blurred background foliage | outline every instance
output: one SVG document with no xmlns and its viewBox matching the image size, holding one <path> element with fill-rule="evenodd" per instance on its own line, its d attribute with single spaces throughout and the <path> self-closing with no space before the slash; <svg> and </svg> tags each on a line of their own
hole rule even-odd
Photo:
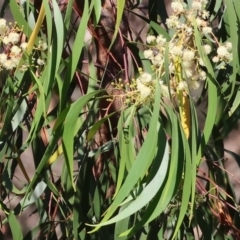
<svg viewBox="0 0 240 240">
<path fill-rule="evenodd" d="M 4 0 L 1 11 L 1 19 L 9 7 L 15 22 L 13 31 L 21 33 L 21 42 L 27 42 L 26 52 L 22 56 L 18 66 L 10 71 L 1 68 L 1 91 L 0 100 L 1 122 L 0 142 L 1 180 L 0 188 L 1 224 L 1 238 L 5 239 L 9 234 L 9 239 L 102 239 L 240 239 L 239 203 L 229 179 L 229 173 L 224 166 L 225 160 L 223 140 L 239 121 L 239 28 L 240 4 L 238 0 L 208 0 L 206 6 L 209 16 L 210 25 L 219 43 L 231 42 L 233 50 L 233 61 L 224 68 L 213 67 L 202 49 L 202 39 L 196 25 L 194 29 L 197 50 L 206 62 L 204 68 L 209 76 L 198 92 L 199 98 L 194 102 L 189 96 L 189 137 L 183 127 L 181 111 L 174 98 L 167 100 L 161 96 L 161 89 L 157 83 L 151 102 L 134 103 L 134 99 L 126 100 L 125 88 L 141 75 L 139 68 L 148 73 L 155 74 L 151 64 L 143 55 L 146 48 L 146 39 L 149 34 L 155 36 L 162 35 L 169 41 L 175 36 L 165 23 L 172 13 L 171 1 L 97 0 L 92 1 L 56 0 L 42 0 L 26 1 Z M 169 87 L 169 57 L 166 52 L 164 63 L 165 72 L 164 81 Z M 32 229 L 25 231 L 23 225 L 32 214 L 36 216 Z M 1 44 L 1 52 L 9 54 L 12 45 Z M 184 7 L 191 8 L 193 0 L 187 0 Z M 24 71 L 19 67 L 23 62 L 28 64 Z M 240 158 L 236 155 L 236 161 Z"/>
</svg>

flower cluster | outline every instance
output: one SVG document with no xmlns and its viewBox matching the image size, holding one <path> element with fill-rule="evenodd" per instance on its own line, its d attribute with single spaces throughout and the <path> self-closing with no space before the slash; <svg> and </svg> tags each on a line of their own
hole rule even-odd
<svg viewBox="0 0 240 240">
<path fill-rule="evenodd" d="M 112 99 L 107 100 L 112 101 L 117 98 L 128 104 L 133 104 L 140 105 L 147 101 L 145 100 L 151 101 L 154 96 L 153 94 L 156 81 L 153 79 L 151 74 L 144 72 L 140 67 L 139 69 L 139 77 L 136 79 L 131 79 L 131 84 L 129 83 L 123 83 L 123 79 L 119 79 L 117 83 L 113 82 L 111 84 L 114 88 L 115 91 L 119 89 L 121 93 L 120 95 L 117 91 L 117 95 L 111 94 Z"/>
<path fill-rule="evenodd" d="M 4 70 L 11 71 L 18 67 L 22 71 L 28 70 L 29 64 L 30 63 L 24 62 L 20 64 L 20 60 L 22 59 L 22 55 L 23 55 L 27 48 L 28 42 L 24 41 L 25 37 L 23 36 L 22 29 L 19 29 L 16 25 L 8 24 L 7 25 L 7 21 L 3 18 L 0 18 L 0 43 L 2 46 L 3 51 L 1 52 L 0 53 L 0 71 L 4 69 Z M 44 41 L 39 41 L 39 43 L 37 47 L 35 47 L 35 50 L 40 51 L 44 51 L 47 49 L 47 45 Z M 40 58 L 38 58 L 36 62 L 40 66 L 45 64 L 44 60 Z M 34 57 L 33 60 L 35 60 Z"/>
<path fill-rule="evenodd" d="M 187 6 L 182 0 L 174 0 L 171 5 L 173 13 L 166 21 L 166 25 L 170 31 L 171 38 L 170 42 L 162 35 L 157 36 L 149 35 L 146 40 L 148 47 L 144 52 L 144 57 L 151 61 L 154 70 L 158 76 L 161 88 L 168 89 L 161 79 L 164 79 L 166 72 L 164 64 L 166 50 L 168 50 L 169 67 L 170 77 L 169 85 L 171 90 L 170 94 L 175 94 L 180 90 L 184 92 L 188 95 L 201 87 L 201 81 L 207 80 L 207 75 L 205 63 L 201 56 L 200 52 L 197 46 L 197 42 L 195 38 L 194 30 L 196 25 L 201 37 L 202 43 L 202 49 L 205 55 L 209 57 L 213 64 L 217 63 L 223 67 L 231 62 L 232 58 L 232 44 L 228 42 L 221 44 L 216 40 L 208 21 L 210 14 L 209 12 L 205 10 L 208 3 L 208 0 L 194 0 L 189 9 Z M 146 87 L 144 92 L 143 87 L 139 84 L 139 93 L 144 97 L 150 94 Z M 191 96 L 196 99 L 200 96 Z"/>
<path fill-rule="evenodd" d="M 23 41 L 22 45 L 20 42 L 20 31 L 15 26 L 13 27 L 8 26 L 6 20 L 4 19 L 0 19 L 0 41 L 3 45 L 3 51 L 0 55 L 0 69 L 12 70 L 13 69 L 17 67 L 21 59 L 23 51 L 26 49 L 26 45 Z"/>
<path fill-rule="evenodd" d="M 230 63 L 232 60 L 232 43 L 230 42 L 226 42 L 225 44 L 218 47 L 217 50 L 217 55 L 212 58 L 213 62 L 218 63 L 219 61 L 223 61 L 227 63 Z"/>
<path fill-rule="evenodd" d="M 146 39 L 147 47 L 143 53 L 145 59 L 149 60 L 152 65 L 153 75 L 140 69 L 138 78 L 131 80 L 131 84 L 123 84 L 123 81 L 120 79 L 119 83 L 112 83 L 115 89 L 119 89 L 123 94 L 118 95 L 127 103 L 133 103 L 139 105 L 153 101 L 155 93 L 156 84 L 160 85 L 161 97 L 171 98 L 169 97 L 190 96 L 195 102 L 200 97 L 204 83 L 208 76 L 207 67 L 205 63 L 205 59 L 209 59 L 213 67 L 217 69 L 224 67 L 232 61 L 232 44 L 228 42 L 220 44 L 215 36 L 209 23 L 210 14 L 206 9 L 208 2 L 207 0 L 193 0 L 191 6 L 188 7 L 183 0 L 174 0 L 171 4 L 173 14 L 165 21 L 168 28 L 170 37 L 166 35 L 148 35 Z M 164 64 L 167 58 L 169 65 Z M 200 36 L 200 39 L 196 39 L 196 36 Z M 114 99 L 115 97 L 113 93 L 112 98 Z M 198 32 L 196 35 L 196 28 Z M 201 46 L 198 45 L 200 41 Z"/>
<path fill-rule="evenodd" d="M 157 82 L 157 80 L 152 78 L 152 75 L 143 71 L 142 69 L 139 69 L 140 75 L 136 80 L 136 87 L 139 93 L 140 93 L 141 101 L 146 102 L 146 100 L 148 100 L 153 99 L 154 95 L 155 86 Z M 162 96 L 163 97 L 169 97 L 169 92 L 168 87 L 162 82 L 164 81 L 159 80 L 158 83 L 159 83 Z"/>
<path fill-rule="evenodd" d="M 140 105 L 152 102 L 154 99 L 156 85 L 157 81 L 159 82 L 161 92 L 161 96 L 169 98 L 170 96 L 168 87 L 161 80 L 159 81 L 155 78 L 155 74 L 153 75 L 150 74 L 146 72 L 144 72 L 142 68 L 139 68 L 139 74 L 138 78 L 134 79 L 131 79 L 131 83 L 124 83 L 122 79 L 121 78 L 116 82 L 112 82 L 111 84 L 113 88 L 111 92 L 111 98 L 107 98 L 109 99 L 107 100 L 111 102 L 117 99 L 119 100 L 120 99 L 122 103 L 130 104 L 135 104 L 136 106 L 140 106 Z M 173 94 L 172 90 L 170 94 Z M 113 93 L 116 92 L 116 94 Z"/>
</svg>

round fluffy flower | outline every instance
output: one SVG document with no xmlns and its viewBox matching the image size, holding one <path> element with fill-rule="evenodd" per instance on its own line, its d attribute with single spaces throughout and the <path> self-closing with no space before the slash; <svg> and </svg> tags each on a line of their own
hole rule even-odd
<svg viewBox="0 0 240 240">
<path fill-rule="evenodd" d="M 208 34 L 212 33 L 212 28 L 210 27 L 203 27 L 202 30 L 203 34 Z"/>
<path fill-rule="evenodd" d="M 4 18 L 0 18 L 0 28 L 5 27 L 7 22 Z"/>
<path fill-rule="evenodd" d="M 155 60 L 161 62 L 163 60 L 162 55 L 163 54 L 158 53 L 160 54 L 157 54 L 154 58 Z"/>
<path fill-rule="evenodd" d="M 151 59 L 153 56 L 153 51 L 150 49 L 148 49 L 144 51 L 143 54 L 146 59 Z"/>
<path fill-rule="evenodd" d="M 204 47 L 203 48 L 206 54 L 209 54 L 211 51 L 212 50 L 210 45 L 206 44 L 202 46 Z"/>
<path fill-rule="evenodd" d="M 20 40 L 20 34 L 19 34 L 15 32 L 10 32 L 8 36 L 9 39 L 9 43 L 10 42 L 13 44 L 17 44 Z"/>
<path fill-rule="evenodd" d="M 192 9 L 197 10 L 202 10 L 202 8 L 203 6 L 201 1 L 193 1 L 192 4 Z"/>
<path fill-rule="evenodd" d="M 180 90 L 188 91 L 188 86 L 186 81 L 182 81 L 178 83 L 177 89 Z"/>
<path fill-rule="evenodd" d="M 226 57 L 229 53 L 226 47 L 224 46 L 220 46 L 219 48 L 218 46 L 217 52 L 219 57 L 222 58 Z"/>
<path fill-rule="evenodd" d="M 171 54 L 175 56 L 182 56 L 183 52 L 182 50 L 182 46 L 173 46 L 170 50 L 170 54 Z"/>
<path fill-rule="evenodd" d="M 184 7 L 182 3 L 177 1 L 176 2 L 172 2 L 171 5 L 171 7 L 175 13 L 179 13 L 184 11 Z"/>
<path fill-rule="evenodd" d="M 8 37 L 9 36 L 5 36 L 2 40 L 2 42 L 6 45 L 10 43 L 10 41 Z"/>
<path fill-rule="evenodd" d="M 152 35 L 148 35 L 146 41 L 148 44 L 149 44 L 153 43 L 156 39 L 156 37 Z"/>
<path fill-rule="evenodd" d="M 4 18 L 0 18 L 0 35 L 6 34 L 5 33 L 7 27 L 6 24 L 6 20 Z"/>
<path fill-rule="evenodd" d="M 202 58 L 199 58 L 198 61 L 201 66 L 205 66 L 205 64 Z"/>
<path fill-rule="evenodd" d="M 169 28 L 177 28 L 179 25 L 180 24 L 178 20 L 178 17 L 174 15 L 170 16 L 170 17 L 166 19 L 166 24 L 168 27 Z"/>
<path fill-rule="evenodd" d="M 191 78 L 193 76 L 193 72 L 192 69 L 185 69 L 184 71 L 185 75 L 187 78 Z"/>
<path fill-rule="evenodd" d="M 39 58 L 37 60 L 37 64 L 41 66 L 45 64 L 44 60 L 43 60 Z"/>
<path fill-rule="evenodd" d="M 26 42 L 22 42 L 20 46 L 24 52 L 26 50 L 28 43 Z"/>
<path fill-rule="evenodd" d="M 137 85 L 137 89 L 140 93 L 142 98 L 144 99 L 148 97 L 151 93 L 151 89 L 145 85 L 139 80 L 141 79 L 137 79 L 136 81 Z"/>
<path fill-rule="evenodd" d="M 196 22 L 198 27 L 202 26 L 204 21 L 200 18 L 198 18 L 200 17 L 196 18 Z"/>
<path fill-rule="evenodd" d="M 8 59 L 3 63 L 3 67 L 7 70 L 11 70 L 16 67 L 16 64 L 14 63 L 15 62 L 10 59 Z"/>
<path fill-rule="evenodd" d="M 232 43 L 230 42 L 226 42 L 225 44 L 228 51 L 232 51 Z"/>
<path fill-rule="evenodd" d="M 194 59 L 194 57 L 195 53 L 193 51 L 189 50 L 185 50 L 183 53 L 183 60 L 186 61 L 190 61 Z"/>
<path fill-rule="evenodd" d="M 152 75 L 148 73 L 145 72 L 141 74 L 138 79 L 139 79 L 139 82 L 140 80 L 143 84 L 147 85 L 148 84 L 152 81 Z"/>
<path fill-rule="evenodd" d="M 157 36 L 156 41 L 156 43 L 160 45 L 164 45 L 166 42 L 166 37 L 165 39 L 162 35 L 158 35 L 160 36 Z"/>
<path fill-rule="evenodd" d="M 157 54 L 152 60 L 153 65 L 156 66 L 160 66 L 163 60 L 163 59 L 161 54 Z"/>
<path fill-rule="evenodd" d="M 189 27 L 185 29 L 187 30 L 186 31 L 188 35 L 191 35 L 193 32 L 193 28 Z"/>
<path fill-rule="evenodd" d="M 200 80 L 206 80 L 207 76 L 206 72 L 202 70 L 199 72 L 199 76 Z"/>
<path fill-rule="evenodd" d="M 204 10 L 202 12 L 202 18 L 204 19 L 208 19 L 210 15 L 210 13 L 208 11 Z"/>
<path fill-rule="evenodd" d="M 19 46 L 13 45 L 11 49 L 11 53 L 15 55 L 17 55 L 21 53 L 21 48 L 17 47 Z"/>
<path fill-rule="evenodd" d="M 220 60 L 218 56 L 214 56 L 212 59 L 213 62 L 216 63 L 220 61 L 218 60 Z"/>
<path fill-rule="evenodd" d="M 3 63 L 7 61 L 7 55 L 5 53 L 1 53 L 0 56 L 0 64 L 3 65 Z"/>
<path fill-rule="evenodd" d="M 11 58 L 12 64 L 15 64 L 15 67 L 18 65 L 21 59 L 21 56 L 15 56 Z"/>
<path fill-rule="evenodd" d="M 38 45 L 38 49 L 42 51 L 45 51 L 47 48 L 47 43 L 41 40 L 40 40 Z"/>
</svg>

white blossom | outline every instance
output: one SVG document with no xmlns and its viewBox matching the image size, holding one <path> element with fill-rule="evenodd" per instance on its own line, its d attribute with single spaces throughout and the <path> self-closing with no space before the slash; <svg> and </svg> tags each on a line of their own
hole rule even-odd
<svg viewBox="0 0 240 240">
<path fill-rule="evenodd" d="M 190 35 L 193 33 L 193 29 L 190 27 L 189 26 L 186 30 L 187 34 Z"/>
<path fill-rule="evenodd" d="M 146 41 L 148 44 L 149 44 L 153 43 L 156 39 L 156 37 L 152 35 L 148 35 Z"/>
<path fill-rule="evenodd" d="M 145 72 L 141 74 L 138 79 L 144 84 L 146 85 L 150 83 L 152 80 L 152 75 L 148 73 Z"/>
<path fill-rule="evenodd" d="M 178 25 L 179 27 L 179 22 L 177 16 L 173 15 L 171 16 L 167 19 L 166 20 L 166 24 L 168 27 L 169 28 L 177 28 Z"/>
<path fill-rule="evenodd" d="M 19 46 L 13 45 L 11 49 L 11 53 L 15 55 L 17 55 L 21 53 L 21 48 L 17 47 Z"/>
<path fill-rule="evenodd" d="M 160 66 L 161 65 L 163 60 L 162 55 L 163 54 L 157 54 L 152 60 L 153 65 L 156 66 Z"/>
<path fill-rule="evenodd" d="M 140 93 L 142 98 L 144 99 L 148 97 L 151 93 L 151 89 L 145 85 L 139 80 L 141 79 L 137 79 L 136 81 L 137 85 L 137 89 Z"/>
<path fill-rule="evenodd" d="M 203 5 L 202 2 L 198 1 L 193 1 L 192 4 L 192 9 L 197 10 L 202 10 Z"/>
<path fill-rule="evenodd" d="M 226 42 L 225 44 L 228 51 L 232 51 L 232 43 L 230 42 Z"/>
<path fill-rule="evenodd" d="M 15 64 L 15 67 L 18 65 L 21 59 L 21 56 L 15 56 L 11 58 L 12 64 Z"/>
<path fill-rule="evenodd" d="M 216 63 L 220 61 L 218 60 L 220 60 L 218 56 L 214 56 L 212 59 L 213 62 Z"/>
<path fill-rule="evenodd" d="M 196 23 L 198 27 L 202 26 L 203 20 L 198 17 L 196 19 Z"/>
<path fill-rule="evenodd" d="M 206 54 L 209 54 L 212 50 L 210 45 L 206 44 L 204 46 L 203 44 L 203 48 Z"/>
<path fill-rule="evenodd" d="M 188 86 L 186 81 L 182 81 L 180 82 L 179 82 L 177 87 L 179 91 L 180 90 L 188 91 Z"/>
<path fill-rule="evenodd" d="M 164 45 L 166 42 L 166 37 L 165 39 L 162 35 L 158 35 L 160 36 L 157 36 L 156 41 L 156 43 L 160 45 Z"/>
<path fill-rule="evenodd" d="M 205 66 L 205 64 L 202 58 L 199 58 L 198 61 L 201 66 Z"/>
<path fill-rule="evenodd" d="M 183 52 L 182 50 L 182 46 L 173 46 L 170 50 L 170 54 L 171 54 L 175 56 L 182 56 Z"/>
<path fill-rule="evenodd" d="M 47 43 L 41 40 L 40 40 L 38 45 L 38 49 L 42 51 L 45 51 L 47 48 Z"/>
<path fill-rule="evenodd" d="M 185 69 L 184 72 L 187 78 L 191 78 L 193 76 L 193 72 L 192 69 Z"/>
<path fill-rule="evenodd" d="M 7 28 L 6 24 L 6 20 L 4 18 L 0 18 L 0 35 L 6 34 L 5 33 L 5 32 Z"/>
<path fill-rule="evenodd" d="M 8 36 L 9 42 L 13 43 L 11 44 L 15 44 L 19 43 L 20 39 L 20 34 L 19 34 L 15 32 L 10 32 Z"/>
<path fill-rule="evenodd" d="M 177 13 L 182 12 L 184 11 L 184 7 L 182 3 L 180 2 L 175 1 L 177 2 L 173 2 L 171 3 L 171 7 L 173 11 L 173 12 Z"/>
<path fill-rule="evenodd" d="M 37 60 L 37 64 L 41 66 L 45 64 L 44 60 L 43 60 L 39 58 Z"/>
<path fill-rule="evenodd" d="M 199 76 L 200 80 L 206 80 L 207 76 L 206 72 L 202 70 L 199 72 Z"/>
<path fill-rule="evenodd" d="M 153 56 L 153 51 L 150 49 L 148 49 L 144 51 L 143 54 L 146 59 L 151 59 Z"/>
<path fill-rule="evenodd" d="M 222 58 L 226 57 L 229 53 L 226 47 L 224 46 L 220 46 L 219 48 L 218 46 L 217 53 L 220 58 Z"/>
<path fill-rule="evenodd" d="M 210 15 L 210 13 L 208 11 L 204 10 L 202 12 L 202 18 L 204 19 L 208 19 Z"/>
<path fill-rule="evenodd" d="M 24 52 L 27 48 L 28 43 L 26 42 L 22 42 L 20 46 L 21 47 Z"/>
<path fill-rule="evenodd" d="M 4 18 L 0 18 L 0 28 L 5 27 L 7 22 Z"/>
<path fill-rule="evenodd" d="M 186 61 L 190 61 L 194 59 L 194 57 L 195 53 L 191 50 L 185 50 L 183 53 L 183 60 Z"/>
<path fill-rule="evenodd" d="M 0 56 L 0 64 L 2 64 L 7 61 L 7 55 L 5 53 L 1 53 Z"/>
<path fill-rule="evenodd" d="M 10 38 L 9 40 L 8 36 L 5 36 L 2 40 L 2 42 L 6 45 L 10 43 Z"/>
<path fill-rule="evenodd" d="M 16 64 L 14 63 L 15 62 L 10 59 L 8 59 L 3 63 L 3 67 L 7 70 L 11 70 L 15 68 L 16 66 Z"/>
<path fill-rule="evenodd" d="M 158 53 L 160 54 L 157 54 L 154 58 L 154 60 L 161 62 L 163 59 L 162 54 Z"/>
<path fill-rule="evenodd" d="M 212 33 L 212 28 L 210 27 L 203 27 L 202 30 L 203 34 L 208 34 Z"/>
</svg>

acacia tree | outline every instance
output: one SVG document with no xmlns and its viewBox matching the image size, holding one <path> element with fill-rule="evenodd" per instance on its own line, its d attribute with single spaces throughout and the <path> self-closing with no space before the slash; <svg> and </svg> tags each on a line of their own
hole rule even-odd
<svg viewBox="0 0 240 240">
<path fill-rule="evenodd" d="M 213 1 L 202 0 L 188 1 L 177 0 L 170 2 L 172 14 L 168 17 L 164 1 L 149 1 L 146 15 L 140 14 L 143 4 L 139 1 L 80 1 L 66 0 L 59 2 L 52 0 L 18 2 L 10 0 L 9 5 L 16 22 L 10 25 L 4 18 L 3 14 L 8 1 L 3 6 L 0 22 L 0 40 L 1 44 L 0 65 L 2 86 L 0 103 L 2 120 L 0 136 L 1 140 L 1 206 L 5 215 L 2 221 L 3 226 L 9 224 L 13 239 L 194 239 L 239 239 L 239 206 L 224 166 L 224 153 L 223 140 L 237 122 L 239 111 L 239 90 L 238 83 L 239 61 L 238 56 L 239 46 L 238 39 L 240 6 L 236 0 L 223 1 L 219 0 Z M 40 220 L 27 234 L 23 234 L 18 216 L 27 211 L 33 203 Z M 145 22 L 148 27 L 147 36 L 136 33 L 131 27 L 132 16 Z M 32 150 L 35 173 L 31 176 L 23 156 L 27 148 Z M 203 129 L 197 117 L 197 112 L 203 101 L 207 101 L 205 122 Z M 13 179 L 16 167 L 20 168 L 25 180 L 24 186 L 19 189 Z M 11 196 L 22 196 L 16 207 L 11 207 Z M 73 100 L 73 94 L 78 90 L 78 97 Z M 55 172 L 56 165 L 60 171 L 60 175 Z M 87 32 L 90 37 L 86 40 Z M 200 166 L 207 165 L 205 169 Z"/>
</svg>

